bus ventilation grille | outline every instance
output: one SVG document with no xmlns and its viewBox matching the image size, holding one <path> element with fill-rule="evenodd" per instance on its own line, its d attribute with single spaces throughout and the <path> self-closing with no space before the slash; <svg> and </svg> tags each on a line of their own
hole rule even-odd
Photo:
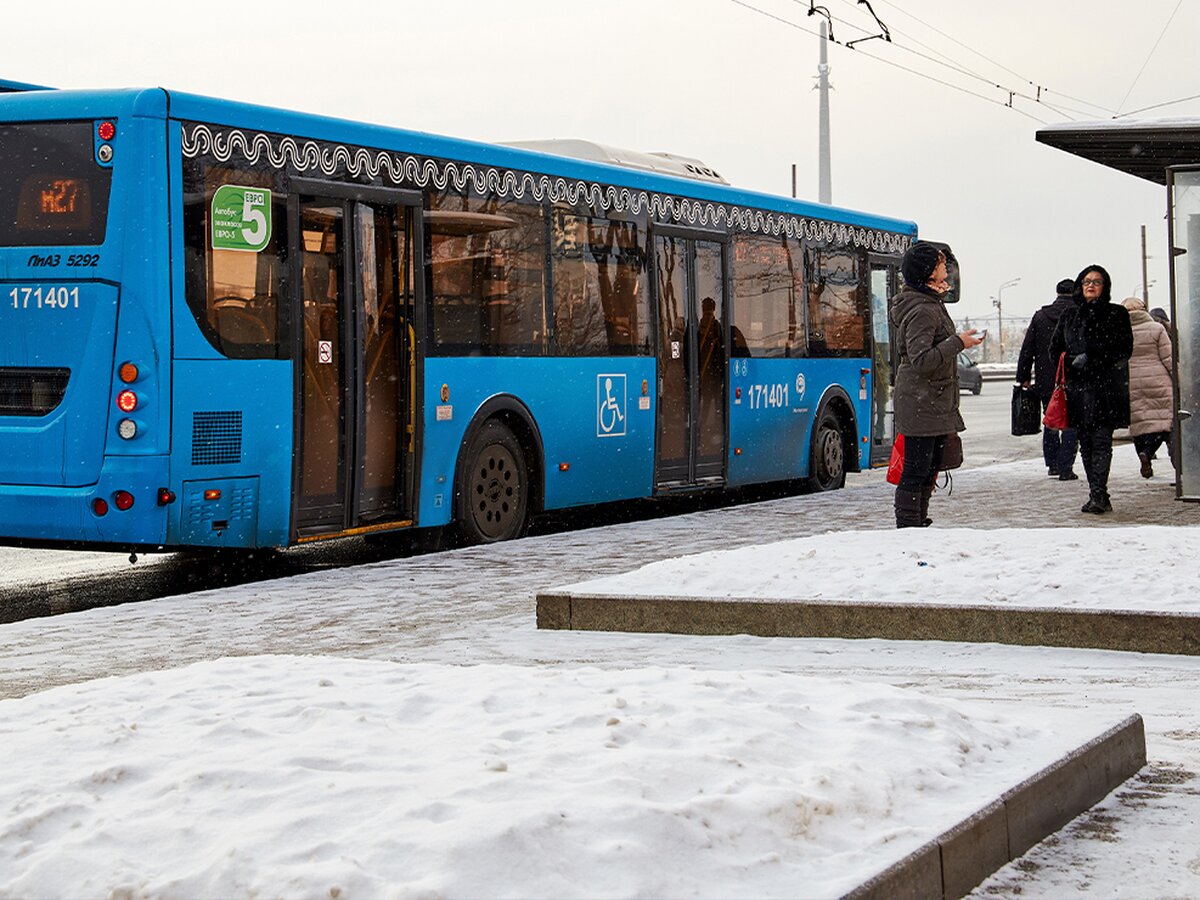
<svg viewBox="0 0 1200 900">
<path fill-rule="evenodd" d="M 23 416 L 43 416 L 55 409 L 62 401 L 70 376 L 70 370 L 63 368 L 28 368 L 0 367 L 0 415 Z"/>
<path fill-rule="evenodd" d="M 236 463 L 241 462 L 242 432 L 242 411 L 199 411 L 194 413 L 192 441 L 192 465 L 210 465 Z"/>
</svg>

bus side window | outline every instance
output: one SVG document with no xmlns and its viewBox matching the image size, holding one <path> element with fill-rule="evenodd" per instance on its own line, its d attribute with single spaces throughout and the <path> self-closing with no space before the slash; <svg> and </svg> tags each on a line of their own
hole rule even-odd
<svg viewBox="0 0 1200 900">
<path fill-rule="evenodd" d="M 226 356 L 237 358 L 275 358 L 283 354 L 279 331 L 279 296 L 283 293 L 287 260 L 287 223 L 286 196 L 276 189 L 273 172 L 206 164 L 196 160 L 184 160 L 184 203 L 185 277 L 187 302 L 199 326 L 211 345 Z M 210 217 L 213 197 L 218 187 L 226 183 L 271 189 L 272 231 L 266 247 L 256 253 L 212 248 Z"/>
<path fill-rule="evenodd" d="M 797 241 L 784 237 L 773 238 L 738 234 L 733 241 L 733 272 L 734 320 L 730 357 L 802 357 L 808 354 L 805 337 L 802 272 Z"/>
</svg>

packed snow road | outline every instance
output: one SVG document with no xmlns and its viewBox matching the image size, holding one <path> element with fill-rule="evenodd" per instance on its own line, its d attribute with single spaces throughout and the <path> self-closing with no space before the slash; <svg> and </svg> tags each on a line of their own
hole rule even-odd
<svg viewBox="0 0 1200 900">
<path fill-rule="evenodd" d="M 372 543 L 355 538 L 243 557 L 197 553 L 141 554 L 133 565 L 126 553 L 77 552 L 0 548 L 0 623 L 218 588 L 412 555 L 419 549 L 400 535 L 394 542 Z M 981 396 L 962 395 L 962 411 L 968 424 L 966 469 L 1025 458 L 1038 453 L 1039 439 L 1015 439 L 1008 435 L 1008 385 L 989 384 Z M 604 524 L 676 514 L 695 508 L 695 501 L 646 502 L 586 511 L 570 511 L 538 519 L 532 530 L 534 534 L 546 534 L 590 524 Z M 879 482 L 879 472 L 849 475 L 848 488 Z M 709 507 L 726 505 L 726 501 L 710 499 L 703 502 Z M 750 499 L 764 496 L 769 488 L 747 494 Z M 636 557 L 629 558 L 630 568 L 640 563 Z"/>
</svg>

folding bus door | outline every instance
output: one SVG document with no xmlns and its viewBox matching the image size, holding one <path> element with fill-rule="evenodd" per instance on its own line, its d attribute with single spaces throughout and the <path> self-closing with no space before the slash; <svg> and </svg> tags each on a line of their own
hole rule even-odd
<svg viewBox="0 0 1200 900">
<path fill-rule="evenodd" d="M 412 508 L 412 484 L 414 288 L 413 251 L 418 208 L 384 192 L 364 192 L 345 186 L 350 196 L 337 196 L 343 186 L 321 185 L 330 195 L 299 193 L 295 203 L 300 276 L 299 343 L 295 529 L 298 541 L 407 524 Z"/>
<path fill-rule="evenodd" d="M 727 316 L 724 244 L 714 240 L 704 240 L 668 231 L 655 236 L 655 281 L 657 296 L 658 342 L 658 393 L 656 439 L 656 488 L 661 491 L 723 484 L 727 451 Z"/>
</svg>

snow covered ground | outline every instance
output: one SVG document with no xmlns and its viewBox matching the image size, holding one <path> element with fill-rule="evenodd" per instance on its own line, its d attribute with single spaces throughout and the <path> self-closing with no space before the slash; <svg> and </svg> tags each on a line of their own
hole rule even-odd
<svg viewBox="0 0 1200 900">
<path fill-rule="evenodd" d="M 6 896 L 297 897 L 836 897 L 949 827 L 1082 741 L 1079 716 L 1033 722 L 888 686 L 750 670 L 539 668 L 512 665 L 452 666 L 286 656 L 241 657 L 60 688 L 2 704 L 6 778 L 0 788 L 0 888 Z"/>
<path fill-rule="evenodd" d="M 0 897 L 126 896 L 187 897 L 831 896 L 879 869 L 1075 744 L 1135 711 L 1146 717 L 1150 764 L 1134 783 L 980 888 L 987 895 L 1171 897 L 1200 896 L 1200 725 L 1200 661 L 1189 657 L 993 645 L 537 632 L 532 621 L 535 591 L 636 568 L 629 560 L 661 560 L 669 571 L 642 573 L 643 590 L 675 594 L 681 576 L 696 590 L 736 580 L 739 593 L 800 577 L 831 595 L 853 596 L 854 578 L 835 586 L 829 569 L 871 569 L 857 590 L 930 600 L 930 574 L 942 599 L 1052 605 L 1087 595 L 1117 607 L 1149 595 L 1173 610 L 1195 609 L 1196 528 L 1132 528 L 1086 516 L 1083 530 L 994 527 L 1002 503 L 1076 502 L 1033 461 L 961 473 L 934 517 L 961 526 L 989 507 L 990 525 L 908 531 L 917 559 L 901 550 L 894 530 L 841 534 L 858 552 L 837 561 L 839 538 L 819 536 L 848 521 L 887 519 L 886 484 L 459 551 L 0 626 L 0 800 Z M 1114 503 L 1147 490 L 1123 459 L 1114 480 Z M 693 551 L 749 548 L 767 539 L 786 542 L 762 552 L 670 562 Z M 1052 590 L 1046 573 L 1063 569 L 1064 547 L 1081 556 Z"/>
<path fill-rule="evenodd" d="M 959 605 L 1157 611 L 1200 614 L 1200 592 L 1159 590 L 1154 587 L 1199 582 L 1200 568 L 1194 553 L 1200 530 L 1161 526 L 1125 526 L 1098 533 L 1091 530 L 1023 529 L 1019 536 L 972 529 L 935 529 L 841 532 L 679 557 L 650 564 L 631 572 L 569 585 L 566 590 L 598 595 L 789 599 Z"/>
</svg>

